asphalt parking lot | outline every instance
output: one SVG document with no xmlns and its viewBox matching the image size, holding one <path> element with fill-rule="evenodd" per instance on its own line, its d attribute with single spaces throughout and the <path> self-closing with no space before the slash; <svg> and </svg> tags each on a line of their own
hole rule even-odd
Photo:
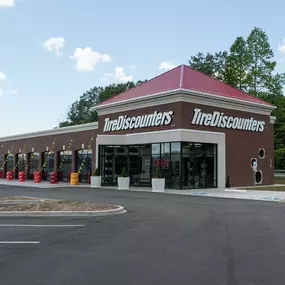
<svg viewBox="0 0 285 285">
<path fill-rule="evenodd" d="M 285 260 L 285 204 L 272 202 L 263 202 L 187 196 L 109 190 L 73 189 L 33 189 L 6 187 L 0 187 L 0 195 L 23 195 L 117 204 L 124 206 L 129 212 L 122 215 L 103 217 L 77 218 L 0 218 L 0 242 L 36 242 L 34 243 L 0 243 L 0 285 L 69 284 L 99 284 L 170 285 L 206 284 L 213 285 L 285 284 L 284 264 Z"/>
</svg>

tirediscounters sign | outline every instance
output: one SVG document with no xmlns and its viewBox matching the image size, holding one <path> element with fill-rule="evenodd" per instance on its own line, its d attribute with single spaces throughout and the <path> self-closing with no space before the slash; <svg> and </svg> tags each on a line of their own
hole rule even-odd
<svg viewBox="0 0 285 285">
<path fill-rule="evenodd" d="M 173 111 L 161 112 L 155 111 L 154 113 L 140 116 L 135 116 L 131 117 L 124 115 L 126 116 L 120 116 L 116 119 L 111 120 L 110 118 L 105 118 L 105 120 L 103 132 L 117 131 L 124 130 L 143 128 L 150 127 L 166 125 L 168 125 L 172 122 L 173 116 Z"/>
<path fill-rule="evenodd" d="M 199 108 L 195 108 L 192 119 L 191 124 L 196 125 L 215 127 L 221 128 L 225 128 L 237 130 L 241 130 L 257 132 L 264 132 L 265 122 L 263 121 L 256 120 L 252 118 L 248 119 L 237 117 L 227 116 L 222 112 L 215 111 L 211 113 L 207 113 L 203 112 Z"/>
</svg>

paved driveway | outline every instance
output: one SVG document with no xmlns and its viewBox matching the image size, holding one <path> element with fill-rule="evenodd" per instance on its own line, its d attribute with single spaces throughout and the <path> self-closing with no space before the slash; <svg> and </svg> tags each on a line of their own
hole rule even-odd
<svg viewBox="0 0 285 285">
<path fill-rule="evenodd" d="M 65 284 L 70 285 L 116 284 L 151 285 L 218 285 L 285 284 L 285 273 L 284 269 L 285 259 L 285 204 L 279 203 L 174 195 L 108 190 L 93 190 L 84 188 L 62 189 L 39 189 L 0 187 L 0 195 L 14 195 L 25 194 L 30 196 L 47 197 L 118 204 L 122 205 L 128 210 L 127 214 L 107 217 L 82 219 L 67 218 L 0 218 L 0 241 L 38 242 L 36 243 L 11 244 L 7 243 L 0 244 L 0 278 L 3 285 Z"/>
</svg>

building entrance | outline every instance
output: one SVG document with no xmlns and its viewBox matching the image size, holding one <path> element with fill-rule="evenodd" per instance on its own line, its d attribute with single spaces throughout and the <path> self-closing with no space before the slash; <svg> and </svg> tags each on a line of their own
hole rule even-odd
<svg viewBox="0 0 285 285">
<path fill-rule="evenodd" d="M 141 146 L 100 146 L 100 168 L 102 176 L 102 185 L 117 185 L 117 178 L 121 175 L 123 167 L 125 167 L 130 177 L 130 185 L 135 186 L 149 186 L 151 177 L 151 165 L 150 161 L 151 157 L 151 145 L 145 145 Z"/>
<path fill-rule="evenodd" d="M 213 188 L 217 188 L 217 149 L 216 145 L 212 144 L 190 143 L 182 143 L 182 188 L 194 189 Z"/>
<path fill-rule="evenodd" d="M 130 186 L 151 186 L 151 179 L 154 177 L 158 166 L 161 170 L 161 175 L 165 180 L 166 188 L 179 189 L 192 189 L 217 188 L 217 145 L 213 144 L 182 142 L 167 142 L 165 143 L 158 143 L 146 145 L 118 146 L 100 146 L 100 158 L 99 163 L 102 176 L 102 185 L 117 185 L 117 178 L 121 175 L 123 167 L 125 167 L 130 178 Z"/>
</svg>

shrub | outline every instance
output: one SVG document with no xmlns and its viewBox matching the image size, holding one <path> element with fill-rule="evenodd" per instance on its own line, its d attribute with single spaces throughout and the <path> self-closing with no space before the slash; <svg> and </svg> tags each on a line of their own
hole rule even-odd
<svg viewBox="0 0 285 285">
<path fill-rule="evenodd" d="M 94 172 L 94 176 L 100 176 L 100 172 L 99 168 L 96 168 Z"/>
<path fill-rule="evenodd" d="M 157 167 L 156 169 L 154 178 L 159 178 L 157 179 L 161 178 L 161 172 L 160 167 Z"/>
<path fill-rule="evenodd" d="M 125 167 L 122 168 L 121 177 L 128 177 L 128 175 Z"/>
</svg>

